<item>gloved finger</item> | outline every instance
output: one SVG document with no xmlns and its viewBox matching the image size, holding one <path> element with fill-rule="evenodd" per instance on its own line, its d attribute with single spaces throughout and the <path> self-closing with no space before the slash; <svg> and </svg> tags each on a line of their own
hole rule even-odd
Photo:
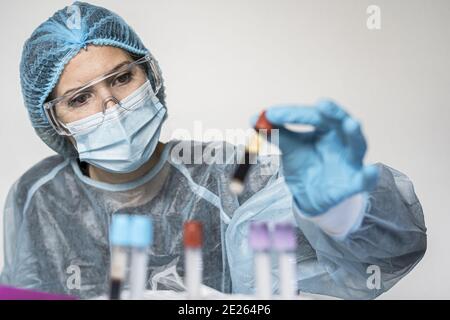
<svg viewBox="0 0 450 320">
<path fill-rule="evenodd" d="M 323 117 L 325 121 L 332 122 L 340 124 L 341 123 L 349 116 L 347 112 L 331 100 L 322 100 L 317 103 L 317 108 L 319 112 Z"/>
<path fill-rule="evenodd" d="M 300 133 L 294 132 L 284 128 L 280 126 L 280 128 L 273 129 L 270 138 L 270 142 L 273 144 L 278 146 L 282 153 L 282 154 L 287 155 L 294 151 L 298 151 L 299 148 L 312 141 L 316 136 L 316 132 Z"/>
<path fill-rule="evenodd" d="M 271 134 L 269 135 L 260 134 L 260 137 L 267 140 L 270 143 L 278 147 L 284 157 L 284 160 L 286 160 L 286 156 L 296 152 L 309 145 L 314 143 L 317 138 L 317 133 L 313 132 L 303 133 L 299 133 L 288 130 L 282 127 L 271 130 Z"/>
<path fill-rule="evenodd" d="M 353 183 L 354 188 L 353 193 L 366 192 L 370 192 L 375 188 L 378 181 L 379 173 L 379 168 L 375 165 L 368 165 L 363 167 L 363 169 L 355 175 Z"/>
<path fill-rule="evenodd" d="M 351 162 L 356 165 L 361 166 L 367 147 L 366 141 L 363 135 L 361 128 L 360 123 L 348 116 L 344 121 L 342 126 L 343 130 L 344 138 L 348 146 L 349 157 Z"/>
<path fill-rule="evenodd" d="M 324 121 L 319 112 L 316 108 L 306 106 L 294 105 L 284 105 L 280 106 L 271 107 L 266 110 L 266 117 L 269 122 L 276 126 L 281 127 L 287 124 L 293 124 L 310 125 L 323 130 L 324 125 Z"/>
</svg>

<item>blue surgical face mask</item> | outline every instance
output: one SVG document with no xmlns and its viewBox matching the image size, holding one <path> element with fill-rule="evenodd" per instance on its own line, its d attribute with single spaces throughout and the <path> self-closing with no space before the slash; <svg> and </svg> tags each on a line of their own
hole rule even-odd
<svg viewBox="0 0 450 320">
<path fill-rule="evenodd" d="M 149 160 L 158 143 L 162 124 L 166 117 L 166 109 L 154 94 L 150 82 L 148 81 L 129 96 L 116 105 L 107 109 L 104 113 L 99 113 L 81 120 L 66 124 L 67 128 L 73 133 L 80 160 L 112 173 L 128 173 L 136 170 Z M 101 121 L 101 125 L 92 130 L 86 130 L 94 123 Z"/>
</svg>

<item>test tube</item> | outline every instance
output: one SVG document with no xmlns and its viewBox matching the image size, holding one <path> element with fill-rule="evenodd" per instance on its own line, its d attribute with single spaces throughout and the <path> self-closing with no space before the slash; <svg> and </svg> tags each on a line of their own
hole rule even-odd
<svg viewBox="0 0 450 320">
<path fill-rule="evenodd" d="M 245 180 L 248 173 L 250 169 L 252 162 L 255 162 L 256 158 L 261 146 L 262 142 L 262 133 L 265 133 L 267 139 L 268 137 L 269 139 L 271 130 L 275 127 L 268 121 L 265 115 L 265 111 L 262 111 L 259 116 L 254 128 L 256 132 L 251 138 L 245 149 L 244 157 L 241 162 L 237 167 L 231 179 L 230 184 L 230 189 L 233 193 L 238 195 L 242 193 L 244 189 Z"/>
<path fill-rule="evenodd" d="M 185 283 L 188 296 L 189 299 L 201 299 L 202 270 L 203 266 L 202 265 L 202 225 L 199 221 L 191 220 L 184 223 L 184 237 L 185 259 Z"/>
<path fill-rule="evenodd" d="M 124 283 L 126 275 L 126 270 L 128 259 L 128 247 L 130 243 L 129 230 L 130 221 L 128 215 L 122 214 L 115 214 L 112 218 L 112 222 L 110 232 L 110 238 L 112 249 L 112 253 L 110 278 L 110 299 L 115 300 L 120 299 L 122 284 Z"/>
<path fill-rule="evenodd" d="M 135 300 L 144 298 L 143 297 L 146 286 L 147 278 L 148 247 L 152 245 L 153 239 L 152 221 L 150 217 L 141 215 L 136 215 L 131 217 L 130 226 L 131 266 L 130 275 L 130 299 Z"/>
<path fill-rule="evenodd" d="M 273 239 L 273 244 L 274 248 L 278 253 L 279 272 L 280 282 L 280 295 L 281 299 L 289 300 L 295 298 L 298 294 L 296 271 L 296 256 L 295 252 L 297 243 L 296 240 L 295 230 L 291 223 L 277 223 L 275 227 Z"/>
<path fill-rule="evenodd" d="M 255 285 L 255 292 L 258 299 L 266 300 L 271 298 L 272 291 L 271 278 L 271 260 L 270 253 L 271 243 L 269 230 L 267 224 L 263 222 L 254 223 L 250 224 L 249 243 L 254 252 L 254 263 Z"/>
</svg>

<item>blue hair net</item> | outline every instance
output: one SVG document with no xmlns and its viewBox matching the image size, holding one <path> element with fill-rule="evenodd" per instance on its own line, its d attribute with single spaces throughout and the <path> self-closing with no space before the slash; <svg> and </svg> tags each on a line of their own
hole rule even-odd
<svg viewBox="0 0 450 320">
<path fill-rule="evenodd" d="M 48 121 L 42 106 L 57 83 L 66 64 L 82 49 L 90 45 L 106 45 L 121 48 L 134 55 L 143 56 L 150 53 L 130 26 L 120 17 L 114 13 L 104 8 L 77 1 L 70 6 L 60 10 L 38 27 L 24 44 L 20 66 L 20 74 L 23 98 L 32 124 L 40 138 L 51 148 L 65 157 L 77 157 L 77 151 L 65 137 L 58 135 Z M 164 105 L 164 85 L 158 93 L 158 98 Z M 148 70 L 150 81 L 154 84 L 152 74 Z"/>
</svg>

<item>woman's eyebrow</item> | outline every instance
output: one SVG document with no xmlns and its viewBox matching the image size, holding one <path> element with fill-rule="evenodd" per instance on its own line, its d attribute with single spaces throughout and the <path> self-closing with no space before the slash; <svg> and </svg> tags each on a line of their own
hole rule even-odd
<svg viewBox="0 0 450 320">
<path fill-rule="evenodd" d="M 127 60 L 128 61 L 124 61 L 118 64 L 113 68 L 109 71 L 105 73 L 101 76 L 97 77 L 96 79 L 101 77 L 103 77 L 103 76 L 114 72 L 118 70 L 125 65 L 126 65 L 132 62 Z M 64 96 L 68 94 L 78 90 L 84 87 L 86 84 L 83 85 L 79 87 L 73 88 L 66 90 L 62 96 Z M 92 81 L 96 80 L 95 79 L 93 80 Z"/>
</svg>

